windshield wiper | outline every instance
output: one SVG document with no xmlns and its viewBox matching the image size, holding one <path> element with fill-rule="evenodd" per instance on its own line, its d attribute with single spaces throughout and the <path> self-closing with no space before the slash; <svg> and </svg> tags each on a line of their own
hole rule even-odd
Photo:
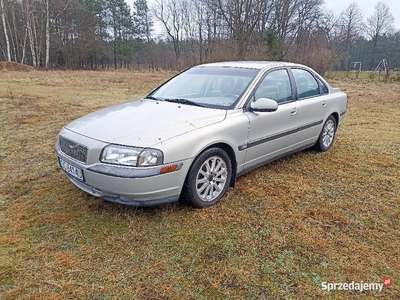
<svg viewBox="0 0 400 300">
<path fill-rule="evenodd" d="M 164 101 L 164 99 L 162 98 L 160 98 L 152 96 L 147 96 L 143 99 L 148 99 L 160 101 Z"/>
<path fill-rule="evenodd" d="M 165 101 L 170 102 L 182 104 L 192 105 L 195 106 L 204 107 L 204 105 L 198 103 L 187 99 L 179 98 L 176 98 L 172 99 L 164 99 Z"/>
</svg>

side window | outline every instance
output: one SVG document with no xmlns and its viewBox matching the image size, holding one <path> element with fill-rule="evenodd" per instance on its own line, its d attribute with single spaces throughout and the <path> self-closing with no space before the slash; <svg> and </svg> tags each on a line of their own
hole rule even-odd
<svg viewBox="0 0 400 300">
<path fill-rule="evenodd" d="M 300 69 L 292 69 L 292 71 L 296 84 L 298 97 L 299 99 L 304 98 L 312 97 L 320 94 L 319 86 L 316 80 L 315 79 L 308 71 Z"/>
<path fill-rule="evenodd" d="M 323 94 L 328 94 L 328 92 L 329 92 L 327 87 L 318 77 L 317 79 L 319 83 L 322 88 L 323 92 Z"/>
<path fill-rule="evenodd" d="M 255 99 L 264 98 L 268 98 L 276 101 L 279 103 L 277 104 L 287 102 L 292 100 L 292 94 L 290 82 L 289 77 L 287 71 L 283 69 L 284 70 L 278 70 L 270 72 L 262 81 L 258 87 L 255 93 Z"/>
</svg>

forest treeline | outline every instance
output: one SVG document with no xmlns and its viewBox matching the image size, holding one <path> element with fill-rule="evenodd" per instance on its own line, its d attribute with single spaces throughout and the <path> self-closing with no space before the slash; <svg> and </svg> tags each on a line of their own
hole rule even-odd
<svg viewBox="0 0 400 300">
<path fill-rule="evenodd" d="M 400 68 L 400 31 L 394 28 L 394 16 L 385 2 L 377 2 L 372 16 L 363 16 L 357 3 L 352 3 L 342 12 L 326 11 L 323 0 L 155 0 L 150 2 L 145 0 L 134 0 L 131 8 L 125 0 L 0 0 L 0 61 L 15 61 L 37 67 L 69 69 L 135 68 L 144 69 L 181 69 L 201 63 L 225 60 L 273 60 L 292 61 L 307 64 L 322 73 L 328 70 L 354 68 L 353 62 L 362 62 L 362 70 L 374 69 L 381 59 L 387 59 L 390 68 Z"/>
</svg>

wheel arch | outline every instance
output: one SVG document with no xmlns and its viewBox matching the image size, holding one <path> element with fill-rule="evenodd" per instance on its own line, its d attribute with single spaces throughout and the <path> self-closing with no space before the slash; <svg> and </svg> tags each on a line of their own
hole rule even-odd
<svg viewBox="0 0 400 300">
<path fill-rule="evenodd" d="M 235 155 L 234 149 L 228 144 L 223 142 L 220 142 L 209 145 L 200 151 L 193 160 L 188 173 L 188 175 L 193 164 L 200 155 L 207 150 L 213 148 L 219 148 L 225 151 L 229 157 L 231 161 L 232 173 L 231 179 L 229 185 L 230 187 L 234 187 L 236 182 L 237 166 L 236 153 Z"/>
<path fill-rule="evenodd" d="M 335 120 L 336 124 L 336 130 L 337 130 L 339 123 L 339 114 L 336 112 L 334 112 L 329 115 L 332 116 L 333 116 Z M 329 119 L 329 116 L 328 117 Z"/>
</svg>

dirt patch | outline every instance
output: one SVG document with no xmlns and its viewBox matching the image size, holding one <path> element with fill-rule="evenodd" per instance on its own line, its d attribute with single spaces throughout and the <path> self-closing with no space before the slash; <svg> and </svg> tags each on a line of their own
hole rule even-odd
<svg viewBox="0 0 400 300">
<path fill-rule="evenodd" d="M 31 66 L 23 64 L 16 62 L 10 62 L 0 61 L 0 71 L 13 71 L 28 72 L 36 70 Z"/>
</svg>

